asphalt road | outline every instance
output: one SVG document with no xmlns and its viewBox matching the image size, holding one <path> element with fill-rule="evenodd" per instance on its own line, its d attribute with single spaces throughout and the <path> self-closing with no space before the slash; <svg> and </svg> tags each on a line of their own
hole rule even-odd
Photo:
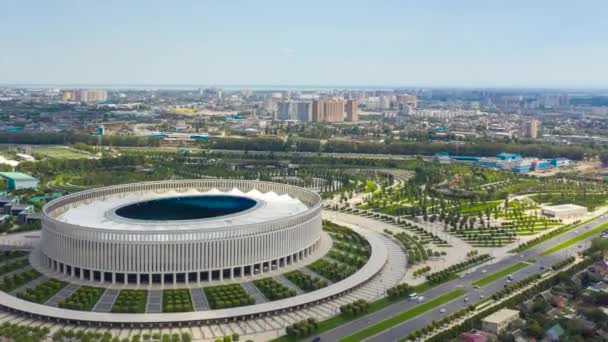
<svg viewBox="0 0 608 342">
<path fill-rule="evenodd" d="M 434 309 L 385 331 L 366 340 L 366 341 L 383 342 L 400 340 L 410 333 L 427 325 L 434 320 L 438 320 L 481 300 L 481 296 L 487 297 L 504 288 L 505 280 L 498 280 L 478 289 L 473 288 L 471 283 L 506 267 L 530 259 L 535 259 L 535 263 L 513 274 L 513 278 L 515 282 L 541 271 L 541 265 L 549 269 L 552 264 L 574 254 L 590 245 L 591 237 L 583 242 L 548 256 L 540 256 L 542 252 L 557 244 L 571 239 L 591 229 L 608 222 L 608 217 L 601 217 L 563 235 L 545 242 L 534 248 L 519 254 L 512 255 L 498 262 L 485 264 L 478 268 L 473 272 L 464 275 L 460 278 L 431 289 L 422 294 L 427 302 L 456 288 L 463 288 L 467 293 L 461 297 L 447 304 Z M 379 311 L 350 322 L 320 335 L 321 341 L 337 341 L 341 338 L 351 335 L 369 326 L 373 325 L 414 307 L 419 303 L 405 300 Z M 446 313 L 440 313 L 440 308 L 446 308 Z M 468 297 L 469 301 L 464 303 L 464 297 Z"/>
</svg>

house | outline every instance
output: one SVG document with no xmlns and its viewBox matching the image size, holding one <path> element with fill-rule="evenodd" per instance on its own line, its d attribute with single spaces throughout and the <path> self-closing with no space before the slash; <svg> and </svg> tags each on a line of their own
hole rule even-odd
<svg viewBox="0 0 608 342">
<path fill-rule="evenodd" d="M 557 342 L 561 339 L 560 338 L 564 333 L 564 329 L 558 324 L 556 324 L 550 328 L 546 331 L 545 336 L 549 341 L 553 342 Z"/>
<path fill-rule="evenodd" d="M 481 320 L 483 330 L 497 335 L 501 333 L 508 325 L 519 318 L 519 311 L 506 308 L 503 308 L 484 318 Z"/>
<path fill-rule="evenodd" d="M 589 274 L 593 279 L 600 280 L 607 276 L 608 274 L 608 261 L 607 263 L 605 259 L 603 259 L 594 263 L 588 268 L 588 272 Z"/>
</svg>

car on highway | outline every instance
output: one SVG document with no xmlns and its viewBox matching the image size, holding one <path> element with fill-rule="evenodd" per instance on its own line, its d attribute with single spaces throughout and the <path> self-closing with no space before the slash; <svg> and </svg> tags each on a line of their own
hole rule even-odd
<svg viewBox="0 0 608 342">
<path fill-rule="evenodd" d="M 313 338 L 312 342 L 321 342 L 321 338 L 320 337 L 317 337 Z"/>
<path fill-rule="evenodd" d="M 484 269 L 480 272 L 483 274 L 487 273 L 487 271 L 488 270 Z"/>
<path fill-rule="evenodd" d="M 468 302 L 469 300 L 468 296 L 467 298 L 466 296 L 464 299 L 464 302 Z"/>
<path fill-rule="evenodd" d="M 476 285 L 474 285 L 473 288 L 476 289 L 480 289 L 480 286 Z"/>
<path fill-rule="evenodd" d="M 418 296 L 418 294 L 414 292 L 415 293 L 411 293 L 409 296 L 409 300 L 412 301 L 416 300 Z"/>
<path fill-rule="evenodd" d="M 425 297 L 424 296 L 420 296 L 417 298 L 417 302 L 420 303 L 424 301 Z"/>
<path fill-rule="evenodd" d="M 441 308 L 440 311 L 440 313 L 445 313 L 446 311 L 446 309 L 445 308 Z"/>
</svg>

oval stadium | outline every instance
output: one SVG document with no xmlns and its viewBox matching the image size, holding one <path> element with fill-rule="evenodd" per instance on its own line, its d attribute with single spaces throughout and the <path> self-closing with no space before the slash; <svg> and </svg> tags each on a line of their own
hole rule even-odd
<svg viewBox="0 0 608 342">
<path fill-rule="evenodd" d="M 116 284 L 184 284 L 243 278 L 297 263 L 312 254 L 320 244 L 321 230 L 321 198 L 313 192 L 296 186 L 260 181 L 211 179 L 149 182 L 106 187 L 72 194 L 50 202 L 43 209 L 39 263 L 51 271 L 82 281 L 100 282 Z"/>
</svg>

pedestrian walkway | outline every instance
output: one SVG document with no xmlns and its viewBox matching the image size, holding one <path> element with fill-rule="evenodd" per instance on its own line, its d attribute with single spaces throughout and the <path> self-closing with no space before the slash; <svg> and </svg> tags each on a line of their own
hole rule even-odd
<svg viewBox="0 0 608 342">
<path fill-rule="evenodd" d="M 259 290 L 250 282 L 246 282 L 241 284 L 247 293 L 255 299 L 255 303 L 258 304 L 262 303 L 267 302 L 267 300 Z"/>
<path fill-rule="evenodd" d="M 192 299 L 193 305 L 195 311 L 200 311 L 209 310 L 209 306 L 206 299 L 205 295 L 202 289 L 198 288 L 198 289 L 191 288 L 190 290 L 190 294 Z"/>
<path fill-rule="evenodd" d="M 146 309 L 146 313 L 161 313 L 162 311 L 162 291 L 160 290 L 148 290 L 148 295 Z"/>
<path fill-rule="evenodd" d="M 102 295 L 100 299 L 93 309 L 92 311 L 97 312 L 111 312 L 112 307 L 115 301 L 118 296 L 120 291 L 116 289 L 106 289 L 106 290 Z"/>
<path fill-rule="evenodd" d="M 44 304 L 49 306 L 58 307 L 59 303 L 73 294 L 80 286 L 76 284 L 68 284 L 56 294 L 49 299 L 49 300 Z"/>
</svg>

